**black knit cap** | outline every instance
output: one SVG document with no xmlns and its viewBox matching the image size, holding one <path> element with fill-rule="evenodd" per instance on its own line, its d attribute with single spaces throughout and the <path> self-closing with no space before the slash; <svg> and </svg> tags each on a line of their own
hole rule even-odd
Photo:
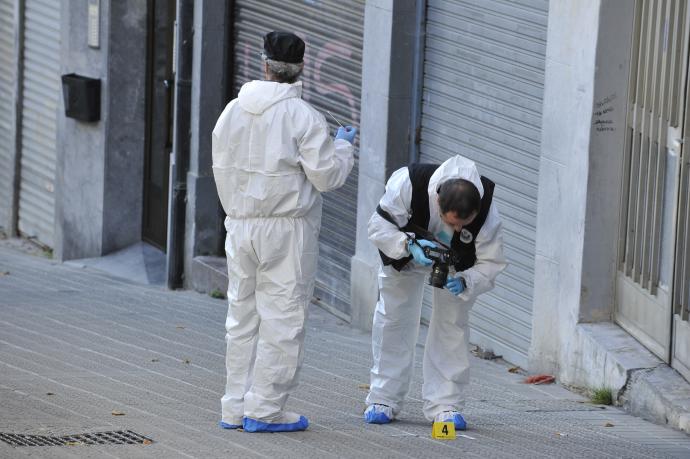
<svg viewBox="0 0 690 459">
<path fill-rule="evenodd" d="M 290 63 L 302 63 L 305 49 L 305 44 L 303 40 L 296 35 L 290 32 L 278 31 L 272 31 L 264 36 L 264 53 L 267 58 L 272 60 Z"/>
</svg>

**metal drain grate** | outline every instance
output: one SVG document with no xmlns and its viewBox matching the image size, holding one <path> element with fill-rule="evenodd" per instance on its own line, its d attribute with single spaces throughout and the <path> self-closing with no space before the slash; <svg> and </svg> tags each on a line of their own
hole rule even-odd
<svg viewBox="0 0 690 459">
<path fill-rule="evenodd" d="M 29 435 L 0 432 L 0 440 L 14 447 L 29 446 L 71 446 L 94 445 L 131 445 L 140 444 L 147 445 L 152 443 L 152 440 L 144 436 L 129 430 L 125 431 L 112 431 L 60 436 Z"/>
</svg>

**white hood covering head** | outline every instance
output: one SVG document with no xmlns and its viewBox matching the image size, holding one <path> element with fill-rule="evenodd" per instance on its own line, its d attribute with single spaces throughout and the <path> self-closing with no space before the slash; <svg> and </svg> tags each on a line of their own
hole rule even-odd
<svg viewBox="0 0 690 459">
<path fill-rule="evenodd" d="M 238 104 L 244 110 L 252 114 L 257 115 L 263 114 L 268 108 L 286 99 L 293 98 L 300 98 L 302 91 L 302 82 L 297 82 L 293 84 L 282 84 L 270 81 L 257 80 L 246 83 L 242 87 L 238 95 Z"/>
<path fill-rule="evenodd" d="M 443 162 L 430 178 L 428 190 L 431 198 L 437 196 L 436 190 L 441 183 L 447 180 L 452 179 L 459 178 L 467 180 L 473 183 L 477 188 L 481 198 L 485 194 L 478 171 L 474 162 L 462 156 L 457 155 Z"/>
</svg>

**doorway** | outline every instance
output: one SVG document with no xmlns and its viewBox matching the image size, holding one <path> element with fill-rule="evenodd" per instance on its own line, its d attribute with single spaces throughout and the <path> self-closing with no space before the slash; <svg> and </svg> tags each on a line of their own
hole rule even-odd
<svg viewBox="0 0 690 459">
<path fill-rule="evenodd" d="M 148 7 L 147 80 L 146 135 L 144 177 L 144 197 L 142 231 L 142 239 L 165 252 L 167 243 L 169 171 L 170 154 L 172 149 L 172 142 L 174 62 L 174 29 L 176 9 L 176 0 L 149 0 Z"/>
<path fill-rule="evenodd" d="M 637 0 L 632 45 L 624 171 L 616 295 L 615 321 L 666 363 L 679 359 L 689 361 L 686 349 L 690 351 L 690 334 L 681 334 L 687 325 L 688 305 L 683 302 L 689 275 L 684 267 L 686 250 L 677 248 L 687 247 L 683 210 L 687 205 L 681 171 L 687 176 L 687 154 L 684 150 L 683 133 L 686 120 L 686 84 L 688 77 L 689 10 L 684 0 Z"/>
</svg>

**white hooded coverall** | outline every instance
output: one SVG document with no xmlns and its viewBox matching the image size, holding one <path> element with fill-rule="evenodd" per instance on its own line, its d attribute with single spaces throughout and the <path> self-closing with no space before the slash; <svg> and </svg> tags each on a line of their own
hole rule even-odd
<svg viewBox="0 0 690 459">
<path fill-rule="evenodd" d="M 279 423 L 287 397 L 297 384 L 298 371 L 301 366 L 307 308 L 313 293 L 317 262 L 322 203 L 321 193 L 343 186 L 353 166 L 353 146 L 346 140 L 331 140 L 325 117 L 301 99 L 302 82 L 291 84 L 253 80 L 242 87 L 237 98 L 229 103 L 217 121 L 212 138 L 213 171 L 220 200 L 227 216 L 225 222 L 227 233 L 225 246 L 229 281 L 227 294 L 229 305 L 226 323 L 226 359 L 227 381 L 222 403 L 222 421 L 228 424 L 241 425 L 243 415 L 254 419 Z"/>
<path fill-rule="evenodd" d="M 501 221 L 493 201 L 486 219 L 475 240 L 477 262 L 473 266 L 460 274 L 466 281 L 467 288 L 456 297 L 446 289 L 433 288 L 433 308 L 423 358 L 423 381 L 424 416 L 431 421 L 442 411 L 461 411 L 463 407 L 462 389 L 469 381 L 468 314 L 477 296 L 493 288 L 495 278 L 506 266 L 502 245 Z M 397 416 L 409 389 L 421 314 L 423 289 L 430 272 L 430 266 L 420 266 L 412 260 L 399 272 L 391 266 L 381 266 L 379 273 L 379 298 L 374 315 L 372 335 L 373 365 L 370 375 L 370 391 L 365 403 L 389 405 Z M 446 179 L 461 178 L 471 181 L 483 196 L 484 190 L 474 162 L 458 155 L 444 162 L 431 176 L 428 187 L 430 221 L 428 229 L 439 240 L 449 245 L 454 229 L 443 222 L 437 200 L 437 187 Z M 385 193 L 378 205 L 390 215 L 401 229 L 408 223 L 411 213 L 412 188 L 408 168 L 404 167 L 394 172 L 386 184 Z M 375 246 L 390 258 L 397 259 L 409 256 L 406 235 L 376 212 L 368 222 L 369 238 Z M 451 268 L 449 277 L 455 275 Z"/>
</svg>

